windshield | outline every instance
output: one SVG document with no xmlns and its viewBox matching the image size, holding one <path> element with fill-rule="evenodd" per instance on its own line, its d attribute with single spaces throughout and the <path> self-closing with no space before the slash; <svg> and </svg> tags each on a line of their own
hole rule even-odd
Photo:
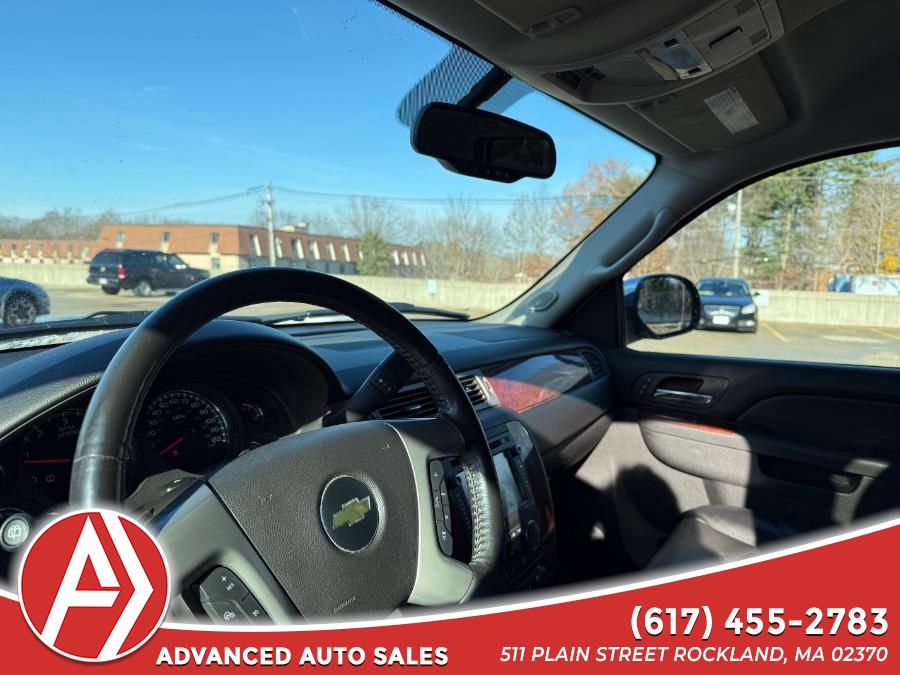
<svg viewBox="0 0 900 675">
<path fill-rule="evenodd" d="M 745 296 L 749 296 L 749 290 L 744 282 L 736 280 L 719 279 L 717 280 L 702 280 L 698 282 L 697 287 L 698 291 L 701 296 L 723 296 L 728 297 Z"/>
<path fill-rule="evenodd" d="M 416 308 L 449 310 L 444 318 L 485 315 L 519 296 L 639 186 L 653 168 L 654 156 L 565 105 L 513 79 L 481 106 L 548 131 L 557 145 L 558 167 L 553 178 L 504 184 L 459 176 L 411 150 L 408 125 L 422 106 L 431 101 L 459 102 L 494 66 L 377 3 L 366 1 L 270 3 L 231 2 L 75 3 L 60 1 L 9 4 L 0 31 L 4 68 L 4 104 L 0 109 L 0 291 L 3 329 L 118 311 L 138 317 L 189 285 L 231 270 L 268 265 L 290 266 L 340 275 L 386 299 Z M 298 308 L 272 304 L 240 310 L 256 316 Z"/>
</svg>

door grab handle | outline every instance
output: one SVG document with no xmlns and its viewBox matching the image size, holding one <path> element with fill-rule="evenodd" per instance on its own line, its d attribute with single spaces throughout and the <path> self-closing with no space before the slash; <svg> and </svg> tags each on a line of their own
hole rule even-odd
<svg viewBox="0 0 900 675">
<path fill-rule="evenodd" d="M 709 394 L 705 394 L 669 389 L 661 389 L 654 390 L 653 398 L 669 402 L 687 404 L 701 406 L 710 404 L 713 400 L 713 396 Z"/>
</svg>

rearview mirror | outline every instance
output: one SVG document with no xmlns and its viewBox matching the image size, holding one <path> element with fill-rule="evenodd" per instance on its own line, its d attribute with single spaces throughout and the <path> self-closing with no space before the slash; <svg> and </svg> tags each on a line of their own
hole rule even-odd
<svg viewBox="0 0 900 675">
<path fill-rule="evenodd" d="M 435 158 L 448 170 L 465 175 L 508 183 L 527 177 L 546 179 L 554 174 L 556 162 L 555 144 L 548 134 L 526 124 L 483 110 L 444 103 L 431 103 L 423 108 L 411 128 L 411 144 L 416 152 Z"/>
<path fill-rule="evenodd" d="M 686 278 L 670 274 L 651 274 L 623 281 L 628 343 L 642 338 L 659 339 L 683 334 L 695 328 L 699 321 L 701 305 L 699 294 L 693 284 Z"/>
</svg>

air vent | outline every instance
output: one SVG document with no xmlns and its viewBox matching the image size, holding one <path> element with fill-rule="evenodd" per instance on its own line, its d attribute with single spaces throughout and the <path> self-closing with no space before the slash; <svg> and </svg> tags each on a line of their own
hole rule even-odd
<svg viewBox="0 0 900 675">
<path fill-rule="evenodd" d="M 413 387 L 405 388 L 392 398 L 389 404 L 376 411 L 371 417 L 382 419 L 419 418 L 434 416 L 437 412 L 437 407 L 429 392 L 421 385 L 413 385 Z M 478 375 L 466 375 L 459 378 L 460 382 L 473 405 L 477 407 L 487 401 L 487 395 Z"/>
<path fill-rule="evenodd" d="M 603 361 L 599 354 L 592 350 L 580 350 L 580 354 L 588 366 L 593 377 L 598 377 L 604 374 L 606 369 Z"/>
</svg>

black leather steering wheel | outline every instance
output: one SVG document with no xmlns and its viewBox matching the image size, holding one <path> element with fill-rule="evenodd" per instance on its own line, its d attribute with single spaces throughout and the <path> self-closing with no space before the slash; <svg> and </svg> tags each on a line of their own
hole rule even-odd
<svg viewBox="0 0 900 675">
<path fill-rule="evenodd" d="M 87 507 L 122 503 L 126 450 L 137 416 L 156 375 L 180 344 L 203 325 L 229 311 L 260 302 L 289 301 L 312 304 L 341 312 L 372 329 L 396 351 L 362 387 L 401 383 L 384 365 L 402 359 L 426 385 L 439 410 L 435 418 L 411 420 L 369 420 L 323 428 L 289 436 L 245 453 L 201 481 L 187 495 L 173 503 L 155 523 L 180 592 L 218 564 L 233 570 L 274 620 L 348 613 L 389 612 L 404 604 L 435 605 L 464 601 L 489 578 L 502 550 L 502 519 L 497 479 L 484 430 L 461 384 L 440 352 L 406 317 L 364 289 L 326 274 L 289 268 L 256 268 L 216 276 L 179 293 L 148 316 L 127 338 L 102 376 L 86 412 L 73 463 L 70 498 L 74 506 Z M 441 506 L 432 489 L 433 459 L 454 457 L 462 465 L 472 518 L 471 560 L 466 565 L 443 554 L 437 539 L 434 508 Z"/>
</svg>

